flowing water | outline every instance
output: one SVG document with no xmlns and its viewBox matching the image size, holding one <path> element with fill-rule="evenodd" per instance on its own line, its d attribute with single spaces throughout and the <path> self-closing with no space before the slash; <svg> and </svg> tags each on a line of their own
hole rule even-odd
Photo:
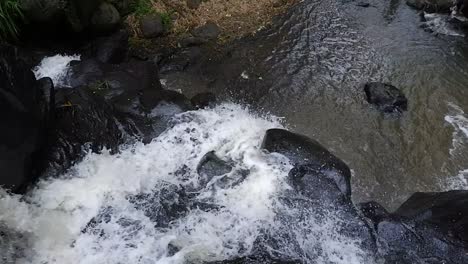
<svg viewBox="0 0 468 264">
<path fill-rule="evenodd" d="M 163 76 L 168 84 L 189 94 L 201 91 L 213 91 L 217 94 L 225 94 L 241 100 L 246 100 L 257 108 L 283 117 L 294 130 L 316 139 L 345 161 L 354 171 L 353 184 L 353 198 L 355 202 L 375 200 L 392 209 L 397 207 L 415 191 L 437 191 L 450 189 L 456 181 L 458 188 L 467 188 L 464 170 L 468 169 L 467 127 L 468 109 L 468 73 L 467 69 L 468 47 L 462 30 L 449 21 L 449 15 L 425 14 L 425 23 L 417 11 L 412 9 L 402 0 L 379 1 L 371 0 L 368 8 L 359 7 L 356 1 L 325 1 L 313 0 L 302 2 L 270 29 L 234 47 L 224 59 L 204 64 L 212 67 L 199 78 L 200 70 L 196 67 L 191 78 L 169 73 Z M 366 102 L 362 86 L 369 81 L 381 81 L 390 83 L 400 88 L 406 95 L 409 101 L 409 110 L 400 117 L 383 115 Z M 195 84 L 189 87 L 188 82 Z"/>
<path fill-rule="evenodd" d="M 240 68 L 235 88 L 223 82 L 208 87 L 182 86 L 172 79 L 178 76 L 165 74 L 167 89 L 181 89 L 188 94 L 210 89 L 220 94 L 241 95 L 254 103 L 254 109 L 263 109 L 266 115 L 231 102 L 213 108 L 174 115 L 169 128 L 150 143 L 125 145 L 119 154 L 90 154 L 67 173 L 58 177 L 40 182 L 34 190 L 22 197 L 0 192 L 0 225 L 9 230 L 0 236 L 0 245 L 6 245 L 0 253 L 0 258 L 7 263 L 60 264 L 80 263 L 198 263 L 248 255 L 254 248 L 258 239 L 264 236 L 281 237 L 287 232 L 294 238 L 272 250 L 277 254 L 308 263 L 371 263 L 375 262 L 359 244 L 363 241 L 345 235 L 337 228 L 342 221 L 340 212 L 327 212 L 327 217 L 317 218 L 312 208 L 299 211 L 285 205 L 281 197 L 291 189 L 286 180 L 291 164 L 284 156 L 262 152 L 260 144 L 266 129 L 285 126 L 318 140 L 349 164 L 353 171 L 353 200 L 358 201 L 376 199 L 392 209 L 414 191 L 430 191 L 468 188 L 468 94 L 467 47 L 464 38 L 442 24 L 443 19 L 431 18 L 423 25 L 417 13 L 398 0 L 384 1 L 372 0 L 369 8 L 357 7 L 355 1 L 311 0 L 300 3 L 282 20 L 282 24 L 259 35 L 249 47 L 254 53 L 246 53 L 249 60 Z M 384 116 L 365 102 L 361 84 L 371 80 L 386 81 L 400 87 L 409 98 L 409 111 L 400 116 Z M 231 172 L 205 182 L 196 172 L 199 161 L 208 151 L 215 151 L 218 156 L 234 166 Z M 35 71 L 37 77 L 49 76 L 59 83 L 66 83 L 66 69 L 71 57 L 58 56 L 46 59 Z"/>
</svg>

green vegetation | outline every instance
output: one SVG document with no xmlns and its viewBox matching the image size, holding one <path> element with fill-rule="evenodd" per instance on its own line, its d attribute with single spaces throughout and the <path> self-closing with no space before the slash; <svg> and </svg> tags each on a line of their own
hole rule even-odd
<svg viewBox="0 0 468 264">
<path fill-rule="evenodd" d="M 137 1 L 134 5 L 133 9 L 135 10 L 135 14 L 138 18 L 147 14 L 154 13 L 153 4 L 152 0 L 137 0 Z"/>
<path fill-rule="evenodd" d="M 154 9 L 153 4 L 153 0 L 137 0 L 133 7 L 134 13 L 137 18 L 148 14 L 158 14 L 161 16 L 163 24 L 167 31 L 171 26 L 172 24 L 171 13 L 167 12 L 160 12 Z"/>
<path fill-rule="evenodd" d="M 171 26 L 172 23 L 171 14 L 167 13 L 159 13 L 162 19 L 162 22 L 166 30 L 169 30 Z"/>
<path fill-rule="evenodd" d="M 19 34 L 19 29 L 18 22 L 24 19 L 24 16 L 18 0 L 0 0 L 0 40 L 13 39 L 17 39 Z"/>
</svg>

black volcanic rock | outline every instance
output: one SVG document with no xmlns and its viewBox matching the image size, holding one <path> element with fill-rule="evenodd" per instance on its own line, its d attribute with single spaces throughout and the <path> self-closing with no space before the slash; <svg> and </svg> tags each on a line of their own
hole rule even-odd
<svg viewBox="0 0 468 264">
<path fill-rule="evenodd" d="M 407 99 L 403 93 L 399 89 L 392 85 L 388 84 L 375 82 L 370 82 L 372 83 L 367 83 L 364 87 L 366 98 L 369 103 L 375 105 L 380 111 L 388 113 L 395 112 L 399 112 L 406 111 L 408 103 Z"/>
<path fill-rule="evenodd" d="M 414 219 L 420 222 L 426 223 L 434 225 L 440 230 L 448 236 L 456 238 L 464 242 L 468 247 L 468 191 L 448 191 L 450 192 L 434 193 L 415 193 L 404 203 L 399 207 L 395 214 L 401 216 Z"/>
<path fill-rule="evenodd" d="M 351 188 L 350 184 L 351 174 L 349 167 L 345 163 L 330 152 L 316 141 L 305 136 L 293 133 L 286 130 L 278 129 L 271 129 L 267 131 L 262 144 L 262 148 L 271 152 L 277 152 L 287 157 L 295 165 L 301 167 L 297 173 L 303 173 L 315 171 L 324 175 L 328 178 L 332 180 L 343 194 L 350 197 L 351 193 Z"/>
<path fill-rule="evenodd" d="M 51 114 L 50 103 L 53 92 L 53 86 L 45 79 L 40 82 L 36 81 L 34 75 L 31 70 L 31 66 L 26 63 L 27 60 L 15 47 L 0 45 L 0 118 L 1 122 L 0 137 L 0 186 L 15 191 L 20 191 L 21 187 L 26 186 L 38 173 L 35 161 L 35 156 L 39 155 L 46 141 L 47 128 L 49 124 Z"/>
</svg>

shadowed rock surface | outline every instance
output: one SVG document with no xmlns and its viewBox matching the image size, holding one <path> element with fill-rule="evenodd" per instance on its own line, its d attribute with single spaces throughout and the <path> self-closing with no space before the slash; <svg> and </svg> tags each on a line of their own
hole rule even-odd
<svg viewBox="0 0 468 264">
<path fill-rule="evenodd" d="M 303 174 L 309 172 L 315 172 L 320 173 L 334 182 L 338 188 L 345 196 L 350 197 L 351 193 L 350 181 L 351 175 L 349 167 L 341 160 L 335 156 L 322 146 L 316 141 L 305 136 L 293 133 L 285 130 L 277 129 L 270 129 L 267 132 L 262 144 L 262 148 L 271 152 L 276 152 L 286 156 L 298 168 L 295 174 Z"/>
<path fill-rule="evenodd" d="M 50 118 L 53 112 L 50 107 L 51 102 L 53 95 L 53 86 L 45 79 L 41 81 L 37 81 L 30 69 L 31 65 L 27 64 L 27 60 L 18 49 L 8 46 L 0 45 L 0 112 L 2 125 L 0 131 L 0 179 L 0 185 L 7 189 L 14 191 L 18 191 L 27 184 L 34 178 L 38 176 L 38 158 L 46 142 L 47 134 L 47 130 L 50 125 Z"/>
</svg>

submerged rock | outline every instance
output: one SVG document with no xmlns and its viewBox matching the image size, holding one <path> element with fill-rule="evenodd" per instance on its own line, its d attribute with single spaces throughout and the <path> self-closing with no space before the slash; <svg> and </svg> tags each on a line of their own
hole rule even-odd
<svg viewBox="0 0 468 264">
<path fill-rule="evenodd" d="M 36 157 L 41 155 L 41 152 L 46 142 L 47 134 L 47 130 L 50 125 L 51 117 L 53 113 L 50 106 L 51 99 L 53 103 L 53 86 L 45 79 L 39 82 L 35 78 L 31 70 L 31 66 L 26 63 L 27 59 L 22 56 L 18 49 L 11 46 L 0 45 L 0 113 L 2 125 L 0 131 L 0 186 L 11 190 L 17 192 L 30 183 L 34 178 L 38 176 L 38 166 L 36 163 Z"/>
<path fill-rule="evenodd" d="M 458 241 L 441 233 L 438 229 L 433 226 L 424 224 L 417 221 L 390 217 L 383 220 L 378 223 L 376 230 L 376 234 L 379 247 L 379 254 L 384 261 L 389 264 L 398 263 L 408 264 L 419 263 L 450 263 L 457 264 L 468 263 L 468 256 L 465 251 L 464 245 Z"/>
<path fill-rule="evenodd" d="M 218 176 L 229 173 L 232 169 L 232 167 L 224 161 L 217 157 L 214 151 L 211 151 L 204 155 L 200 161 L 200 162 L 197 167 L 197 173 L 200 175 L 206 176 L 211 178 L 215 176 Z"/>
<path fill-rule="evenodd" d="M 376 106 L 380 110 L 387 113 L 395 112 L 399 112 L 406 111 L 408 102 L 405 96 L 399 89 L 392 85 L 388 84 L 375 82 L 365 84 L 364 89 L 366 96 L 367 101 Z"/>
<path fill-rule="evenodd" d="M 454 1 L 452 0 L 408 0 L 406 1 L 408 5 L 417 9 L 422 10 L 429 12 L 450 12 L 450 10 L 454 5 Z"/>
<path fill-rule="evenodd" d="M 203 263 L 206 264 L 268 264 L 299 264 L 304 262 L 297 260 L 289 260 L 277 259 L 270 257 L 272 256 L 258 254 L 260 255 L 254 255 L 243 257 L 236 258 L 228 260 L 209 262 Z"/>
<path fill-rule="evenodd" d="M 149 193 L 134 195 L 126 198 L 134 205 L 137 210 L 143 211 L 146 216 L 150 218 L 152 222 L 154 222 L 156 227 L 169 227 L 170 222 L 184 216 L 189 210 L 189 198 L 185 191 L 182 187 L 168 183 L 156 191 Z"/>
<path fill-rule="evenodd" d="M 317 142 L 305 136 L 293 133 L 286 130 L 278 129 L 271 129 L 267 131 L 262 144 L 262 148 L 270 152 L 277 152 L 287 157 L 298 169 L 298 173 L 305 173 L 313 171 L 324 175 L 333 181 L 341 192 L 349 198 L 351 194 L 351 187 L 350 183 L 351 173 L 349 167 L 341 160 L 335 156 Z"/>
</svg>

